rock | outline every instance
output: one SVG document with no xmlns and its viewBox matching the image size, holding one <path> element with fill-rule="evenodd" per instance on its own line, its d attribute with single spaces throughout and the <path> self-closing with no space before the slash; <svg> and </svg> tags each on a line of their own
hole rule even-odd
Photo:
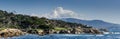
<svg viewBox="0 0 120 39">
<path fill-rule="evenodd" d="M 48 34 L 55 34 L 55 30 L 51 30 L 45 29 L 47 30 L 43 30 L 43 34 L 45 35 Z"/>
<path fill-rule="evenodd" d="M 46 30 L 44 30 L 43 33 L 45 35 L 50 33 L 48 29 Z"/>
<path fill-rule="evenodd" d="M 99 29 L 99 30 L 104 32 L 108 32 L 108 30 L 103 28 Z"/>
<path fill-rule="evenodd" d="M 54 34 L 59 34 L 60 31 L 55 31 Z"/>
<path fill-rule="evenodd" d="M 81 34 L 83 31 L 82 32 L 81 28 L 72 28 L 74 29 L 70 32 L 73 34 Z"/>
<path fill-rule="evenodd" d="M 92 34 L 102 34 L 104 33 L 99 30 L 97 29 L 92 29 L 94 33 Z"/>
<path fill-rule="evenodd" d="M 3 37 L 9 37 L 22 35 L 24 34 L 21 30 L 17 29 L 5 29 L 1 31 L 0 32 L 0 36 Z"/>
<path fill-rule="evenodd" d="M 59 31 L 59 34 L 70 34 L 70 31 L 66 30 L 63 30 Z"/>
<path fill-rule="evenodd" d="M 39 34 L 37 30 L 28 30 L 27 33 L 32 34 Z"/>
<path fill-rule="evenodd" d="M 43 30 L 39 30 L 38 33 L 39 35 L 43 36 L 44 34 Z"/>
<path fill-rule="evenodd" d="M 84 34 L 85 33 L 94 34 L 101 34 L 103 33 L 99 30 L 94 28 L 89 28 L 87 29 L 83 29 Z"/>
</svg>

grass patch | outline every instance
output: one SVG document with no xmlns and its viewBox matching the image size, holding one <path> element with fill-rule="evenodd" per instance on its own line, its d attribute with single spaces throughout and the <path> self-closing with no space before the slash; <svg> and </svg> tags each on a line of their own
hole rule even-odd
<svg viewBox="0 0 120 39">
<path fill-rule="evenodd" d="M 0 28 L 0 31 L 5 29 L 7 28 Z"/>
<path fill-rule="evenodd" d="M 35 29 L 38 31 L 43 31 L 43 29 Z"/>
<path fill-rule="evenodd" d="M 56 27 L 53 29 L 58 31 L 62 30 L 67 30 L 68 28 Z"/>
</svg>

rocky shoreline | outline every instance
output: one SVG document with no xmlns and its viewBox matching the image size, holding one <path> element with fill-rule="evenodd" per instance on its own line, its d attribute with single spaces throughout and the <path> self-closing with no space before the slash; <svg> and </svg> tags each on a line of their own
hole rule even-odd
<svg viewBox="0 0 120 39">
<path fill-rule="evenodd" d="M 20 31 L 22 30 L 16 29 L 3 29 L 5 30 L 1 30 L 0 33 L 0 37 L 10 37 L 17 36 L 25 34 L 25 32 Z"/>
<path fill-rule="evenodd" d="M 1 10 L 0 11 L 0 37 L 10 37 L 22 35 L 27 34 L 37 34 L 43 36 L 43 35 L 52 34 L 103 34 L 103 32 L 101 30 L 106 31 L 106 29 L 103 29 L 99 30 L 98 28 L 93 28 L 92 26 L 86 25 L 79 23 L 80 24 L 76 23 L 66 22 L 61 20 L 51 19 L 50 19 L 43 17 L 32 16 L 19 14 L 14 14 L 13 12 L 9 12 Z"/>
<path fill-rule="evenodd" d="M 70 30 L 62 30 L 58 31 L 52 30 L 32 30 L 18 29 L 12 29 L 8 28 L 8 29 L 1 30 L 0 33 L 0 37 L 10 37 L 23 35 L 28 34 L 36 34 L 41 36 L 49 34 L 85 34 L 83 33 L 87 34 L 85 33 L 90 34 L 103 34 L 103 32 L 102 32 L 97 29 L 92 28 L 86 29 L 74 28 L 76 29 Z"/>
</svg>

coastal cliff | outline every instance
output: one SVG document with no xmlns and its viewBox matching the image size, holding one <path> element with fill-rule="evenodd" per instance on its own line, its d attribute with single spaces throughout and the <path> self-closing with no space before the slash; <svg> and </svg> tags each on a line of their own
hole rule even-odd
<svg viewBox="0 0 120 39">
<path fill-rule="evenodd" d="M 84 33 L 91 34 L 102 34 L 103 32 L 96 28 L 94 28 L 90 26 L 82 24 L 72 23 L 59 20 L 56 20 L 48 19 L 44 17 L 38 18 L 40 17 L 26 15 L 18 14 L 14 14 L 13 12 L 9 12 L 1 10 L 0 11 L 0 33 L 1 37 L 4 37 L 5 34 L 7 37 L 14 36 L 22 35 L 27 33 L 30 34 L 47 35 L 45 34 L 80 34 Z M 15 34 L 12 33 L 17 33 Z M 14 35 L 11 35 L 12 34 Z"/>
</svg>

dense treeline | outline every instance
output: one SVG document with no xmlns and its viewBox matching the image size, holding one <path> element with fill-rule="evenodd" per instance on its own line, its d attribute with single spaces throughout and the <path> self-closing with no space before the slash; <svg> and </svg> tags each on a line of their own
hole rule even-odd
<svg viewBox="0 0 120 39">
<path fill-rule="evenodd" d="M 48 19 L 44 17 L 38 18 L 40 17 L 26 15 L 18 14 L 14 14 L 13 12 L 9 12 L 1 10 L 0 11 L 0 28 L 12 28 L 25 29 L 55 29 L 53 28 L 58 27 L 71 28 L 79 27 L 86 28 L 90 28 L 92 27 L 88 27 L 87 25 L 72 23 L 66 22 L 59 20 L 54 20 Z"/>
</svg>

